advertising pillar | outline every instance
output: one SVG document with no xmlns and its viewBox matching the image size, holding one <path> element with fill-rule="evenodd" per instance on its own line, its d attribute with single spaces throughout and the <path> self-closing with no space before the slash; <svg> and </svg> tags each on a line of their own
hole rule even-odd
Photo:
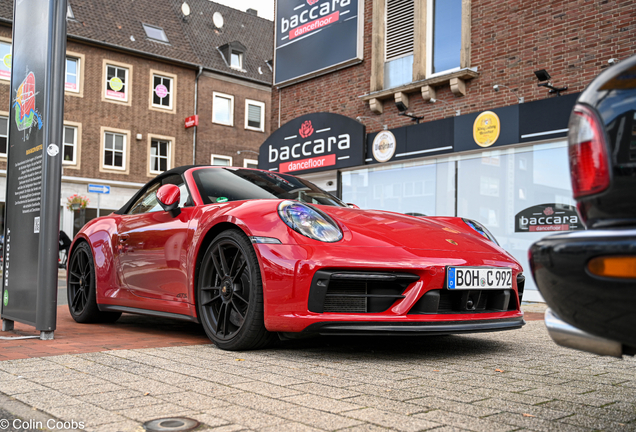
<svg viewBox="0 0 636 432">
<path fill-rule="evenodd" d="M 56 324 L 57 292 L 57 276 L 61 167 L 62 163 L 60 151 L 63 136 L 64 82 L 66 42 L 66 0 L 15 0 L 14 7 L 11 82 L 11 106 L 9 120 L 9 130 L 5 230 L 5 252 L 2 291 L 1 316 L 4 330 L 12 329 L 14 321 L 30 324 L 39 330 L 42 339 L 52 339 Z"/>
</svg>

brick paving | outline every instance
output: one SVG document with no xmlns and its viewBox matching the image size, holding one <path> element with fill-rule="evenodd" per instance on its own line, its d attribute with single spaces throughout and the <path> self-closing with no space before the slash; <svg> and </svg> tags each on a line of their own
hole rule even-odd
<svg viewBox="0 0 636 432">
<path fill-rule="evenodd" d="M 120 349 L 0 361 L 0 392 L 46 415 L 66 421 L 84 422 L 88 431 L 139 431 L 144 421 L 169 416 L 186 416 L 204 423 L 198 431 L 228 431 L 247 430 L 270 431 L 380 431 L 457 430 L 490 431 L 534 430 L 541 431 L 636 430 L 636 361 L 632 358 L 618 359 L 602 357 L 561 348 L 552 343 L 541 321 L 531 321 L 518 331 L 412 339 L 390 338 L 322 338 L 288 342 L 267 350 L 237 353 L 222 351 L 208 343 L 137 349 Z M 174 332 L 184 338 L 198 330 L 194 327 Z M 148 333 L 157 330 L 148 325 Z"/>
</svg>

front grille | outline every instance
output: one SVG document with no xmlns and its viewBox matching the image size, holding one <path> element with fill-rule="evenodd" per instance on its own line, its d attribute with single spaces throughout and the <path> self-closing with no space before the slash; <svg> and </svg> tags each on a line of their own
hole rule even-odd
<svg viewBox="0 0 636 432">
<path fill-rule="evenodd" d="M 455 313 L 496 312 L 516 310 L 517 304 L 513 290 L 454 290 L 443 289 L 439 290 L 431 290 L 425 293 L 409 312 L 409 314 L 432 314 Z"/>
<path fill-rule="evenodd" d="M 348 271 L 332 271 L 323 270 L 317 271 L 312 281 L 308 302 L 308 311 L 319 313 L 329 312 L 334 313 L 377 313 L 386 311 L 398 300 L 404 297 L 403 293 L 409 285 L 420 278 L 416 275 L 407 273 Z"/>
</svg>

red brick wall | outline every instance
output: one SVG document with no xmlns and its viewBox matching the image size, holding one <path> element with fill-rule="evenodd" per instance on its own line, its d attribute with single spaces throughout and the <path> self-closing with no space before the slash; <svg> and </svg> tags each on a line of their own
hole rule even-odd
<svg viewBox="0 0 636 432">
<path fill-rule="evenodd" d="M 636 8 L 633 1 L 610 1 L 568 0 L 532 2 L 517 0 L 472 0 L 471 67 L 477 67 L 480 74 L 478 78 L 467 82 L 467 96 L 455 97 L 447 85 L 438 88 L 437 98 L 447 103 L 424 103 L 419 93 L 411 93 L 409 111 L 425 117 L 424 122 L 454 115 L 458 108 L 462 115 L 517 103 L 517 99 L 505 88 L 496 93 L 492 88 L 495 84 L 505 85 L 513 89 L 528 102 L 551 97 L 545 88 L 539 88 L 533 70 L 548 69 L 556 86 L 569 86 L 567 94 L 582 91 L 587 83 L 608 65 L 609 58 L 625 59 L 636 52 Z M 272 92 L 272 118 L 273 131 L 278 127 L 280 93 L 280 124 L 307 113 L 327 111 L 352 117 L 363 116 L 374 117 L 377 121 L 363 119 L 368 132 L 378 131 L 384 123 L 392 128 L 411 124 L 409 119 L 397 116 L 398 112 L 391 100 L 385 101 L 383 115 L 372 114 L 367 104 L 358 98 L 370 92 L 371 60 L 372 0 L 365 0 L 364 61 L 358 65 Z"/>
<path fill-rule="evenodd" d="M 233 166 L 243 166 L 243 159 L 258 160 L 258 155 L 251 152 L 245 152 L 240 155 L 236 154 L 238 150 L 249 150 L 257 152 L 260 146 L 269 135 L 270 131 L 271 95 L 269 88 L 257 85 L 241 84 L 217 78 L 204 74 L 199 79 L 199 125 L 197 133 L 197 164 L 211 164 L 211 154 L 229 156 L 233 157 Z M 234 109 L 233 126 L 228 126 L 212 123 L 213 92 L 217 92 L 234 96 Z M 245 129 L 245 113 L 246 99 L 257 101 L 265 103 L 265 125 L 264 132 Z"/>
</svg>

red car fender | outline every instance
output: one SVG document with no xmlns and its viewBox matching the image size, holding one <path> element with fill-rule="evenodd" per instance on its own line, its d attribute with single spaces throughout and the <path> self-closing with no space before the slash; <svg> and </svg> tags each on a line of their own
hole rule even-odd
<svg viewBox="0 0 636 432">
<path fill-rule="evenodd" d="M 91 221 L 85 225 L 75 237 L 69 249 L 69 258 L 67 262 L 67 270 L 74 250 L 80 242 L 85 241 L 90 245 L 95 269 L 95 278 L 97 299 L 97 303 L 102 303 L 104 299 L 115 295 L 123 285 L 122 281 L 118 280 L 119 271 L 116 271 L 115 252 L 116 245 L 114 237 L 117 230 L 116 214 L 110 217 L 105 217 Z"/>
</svg>

